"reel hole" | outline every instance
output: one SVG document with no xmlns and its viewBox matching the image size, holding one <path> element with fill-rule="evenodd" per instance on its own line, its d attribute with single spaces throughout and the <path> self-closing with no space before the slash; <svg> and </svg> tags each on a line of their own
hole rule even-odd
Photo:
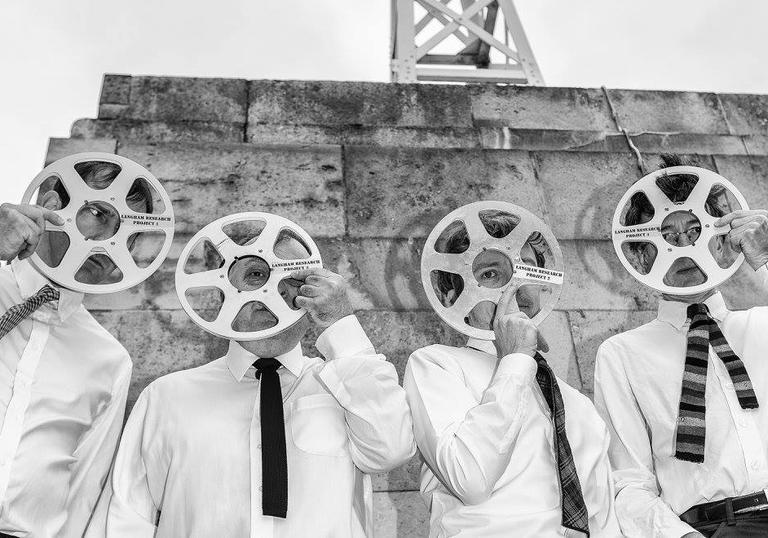
<svg viewBox="0 0 768 538">
<path fill-rule="evenodd" d="M 655 179 L 655 183 L 671 202 L 678 204 L 684 203 L 688 198 L 699 180 L 698 176 L 694 174 L 664 174 Z"/>
<path fill-rule="evenodd" d="M 683 288 L 696 286 L 705 283 L 708 278 L 695 261 L 689 257 L 680 257 L 673 262 L 663 279 L 663 283 L 668 286 Z"/>
<path fill-rule="evenodd" d="M 513 268 L 512 263 L 508 256 L 500 251 L 495 249 L 488 249 L 483 251 L 475 257 L 472 266 L 472 271 L 475 279 L 481 287 L 496 289 L 504 286 L 509 283 L 513 275 Z"/>
<path fill-rule="evenodd" d="M 655 210 L 648 197 L 644 192 L 640 191 L 633 194 L 622 209 L 620 216 L 620 223 L 624 226 L 634 226 L 647 223 L 652 220 L 655 215 Z"/>
<path fill-rule="evenodd" d="M 675 247 L 683 247 L 695 244 L 701 234 L 702 226 L 700 221 L 693 212 L 687 211 L 674 211 L 667 215 L 662 222 L 660 228 L 662 236 L 667 243 Z"/>
<path fill-rule="evenodd" d="M 273 249 L 275 254 L 278 258 L 286 260 L 305 259 L 311 257 L 311 252 L 309 247 L 303 239 L 290 229 L 282 229 L 277 237 Z"/>
<path fill-rule="evenodd" d="M 152 264 L 158 257 L 164 245 L 166 235 L 164 231 L 155 231 L 137 232 L 130 235 L 127 241 L 127 247 L 134 261 L 139 268 L 145 268 Z"/>
<path fill-rule="evenodd" d="M 245 246 L 254 242 L 260 235 L 266 225 L 266 221 L 262 220 L 241 220 L 226 225 L 222 227 L 222 231 L 239 246 Z"/>
<path fill-rule="evenodd" d="M 715 235 L 709 240 L 708 247 L 710 253 L 713 257 L 720 268 L 727 269 L 731 267 L 736 261 L 739 255 L 739 253 L 732 246 L 726 235 Z"/>
<path fill-rule="evenodd" d="M 520 217 L 504 211 L 492 209 L 482 210 L 477 214 L 487 233 L 492 237 L 499 239 L 507 236 L 515 229 L 520 222 Z"/>
<path fill-rule="evenodd" d="M 454 305 L 456 301 L 462 293 L 464 289 L 464 280 L 459 274 L 438 270 L 433 270 L 430 274 L 430 279 L 433 290 L 438 298 L 445 307 L 450 307 Z"/>
<path fill-rule="evenodd" d="M 53 230 L 43 232 L 36 252 L 42 261 L 47 265 L 52 268 L 58 267 L 69 248 L 70 244 L 70 239 L 68 234 L 62 231 Z"/>
<path fill-rule="evenodd" d="M 705 210 L 710 216 L 718 218 L 738 210 L 743 209 L 732 192 L 723 185 L 718 183 L 712 186 L 705 205 Z"/>
<path fill-rule="evenodd" d="M 162 214 L 167 210 L 160 194 L 154 186 L 144 178 L 140 178 L 135 179 L 127 194 L 125 202 L 129 208 L 137 213 L 152 214 Z"/>
<path fill-rule="evenodd" d="M 299 295 L 299 289 L 303 283 L 300 281 L 289 278 L 283 278 L 278 284 L 278 292 L 290 309 L 295 310 L 300 310 L 300 307 L 296 306 L 294 303 L 295 298 Z"/>
<path fill-rule="evenodd" d="M 469 247 L 469 236 L 465 225 L 461 220 L 456 220 L 447 225 L 436 240 L 433 246 L 436 252 L 444 254 L 449 253 L 456 254 L 460 254 L 466 251 Z"/>
<path fill-rule="evenodd" d="M 35 200 L 35 204 L 54 210 L 60 210 L 65 208 L 69 205 L 70 199 L 69 192 L 61 181 L 58 176 L 48 176 L 40 185 L 30 198 L 30 200 Z"/>
<path fill-rule="evenodd" d="M 522 248 L 520 254 L 521 261 L 526 264 L 541 267 L 553 267 L 555 263 L 554 255 L 548 243 L 544 237 L 540 232 L 533 232 L 527 239 L 525 244 Z"/>
<path fill-rule="evenodd" d="M 257 256 L 248 255 L 236 259 L 230 266 L 228 270 L 228 277 L 232 285 L 240 291 L 254 291 L 264 286 L 269 279 L 271 271 L 269 265 L 264 259 Z"/>
<path fill-rule="evenodd" d="M 122 271 L 106 253 L 97 253 L 89 256 L 83 263 L 77 271 L 74 277 L 76 281 L 84 284 L 97 285 L 113 284 L 122 281 L 123 277 Z"/>
<path fill-rule="evenodd" d="M 185 290 L 185 297 L 191 307 L 201 318 L 207 322 L 214 322 L 218 316 L 224 301 L 224 295 L 221 289 L 213 287 L 198 287 Z"/>
<path fill-rule="evenodd" d="M 195 246 L 191 250 L 184 266 L 184 272 L 188 274 L 193 274 L 211 270 L 220 269 L 224 264 L 224 258 L 209 239 L 204 238 L 199 240 Z"/>
<path fill-rule="evenodd" d="M 622 251 L 626 259 L 639 274 L 647 275 L 651 270 L 658 254 L 658 250 L 654 244 L 650 242 L 631 241 L 620 244 Z"/>
<path fill-rule="evenodd" d="M 107 188 L 111 185 L 122 170 L 120 166 L 112 162 L 100 161 L 85 161 L 74 164 L 74 168 L 77 173 L 85 183 L 89 187 L 96 190 L 102 190 Z"/>
<path fill-rule="evenodd" d="M 278 320 L 268 307 L 259 301 L 252 301 L 247 303 L 243 306 L 235 317 L 231 324 L 231 328 L 235 331 L 245 333 L 265 330 L 277 326 Z"/>
<path fill-rule="evenodd" d="M 78 209 L 75 219 L 77 230 L 88 240 L 104 240 L 109 239 L 115 235 L 119 229 L 121 221 L 119 212 L 109 203 L 102 201 L 92 201 L 88 202 Z"/>
</svg>

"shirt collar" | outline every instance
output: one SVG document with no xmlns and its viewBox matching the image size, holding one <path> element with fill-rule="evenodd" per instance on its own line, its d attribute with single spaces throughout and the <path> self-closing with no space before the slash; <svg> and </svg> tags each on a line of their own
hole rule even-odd
<svg viewBox="0 0 768 538">
<path fill-rule="evenodd" d="M 242 380 L 248 370 L 259 357 L 248 351 L 234 340 L 229 340 L 229 347 L 226 357 L 226 362 L 229 370 L 234 379 L 238 382 Z M 303 355 L 300 342 L 291 350 L 284 354 L 275 357 L 281 364 L 284 367 L 295 376 L 298 377 L 303 369 Z"/>
<path fill-rule="evenodd" d="M 495 357 L 497 353 L 496 349 L 492 341 L 488 340 L 483 340 L 475 338 L 470 337 L 467 342 L 466 346 L 482 352 L 490 354 Z"/>
<path fill-rule="evenodd" d="M 54 309 L 58 314 L 59 318 L 63 321 L 76 311 L 81 306 L 84 295 L 85 294 L 64 288 L 54 283 L 47 278 L 35 268 L 31 264 L 28 260 L 21 260 L 16 259 L 11 262 L 12 269 L 23 299 L 26 300 L 38 292 L 43 286 L 48 285 L 54 287 L 60 292 L 60 299 L 51 303 Z"/>
<path fill-rule="evenodd" d="M 671 301 L 663 299 L 659 301 L 657 319 L 670 324 L 674 327 L 679 330 L 683 327 L 687 320 L 687 313 L 688 303 L 677 301 Z M 712 318 L 721 323 L 729 311 L 720 292 L 716 292 L 704 301 Z"/>
</svg>

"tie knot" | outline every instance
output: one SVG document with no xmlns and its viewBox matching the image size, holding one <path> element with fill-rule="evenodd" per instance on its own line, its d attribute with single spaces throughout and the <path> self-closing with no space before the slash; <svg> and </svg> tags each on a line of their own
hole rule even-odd
<svg viewBox="0 0 768 538">
<path fill-rule="evenodd" d="M 687 311 L 687 315 L 689 319 L 693 319 L 696 316 L 703 315 L 708 316 L 709 312 L 708 308 L 705 304 L 701 303 L 693 304 L 688 306 Z"/>
<path fill-rule="evenodd" d="M 281 363 L 277 359 L 273 358 L 260 358 L 253 364 L 256 369 L 256 379 L 260 378 L 262 372 L 270 373 L 275 372 L 281 367 Z"/>
<path fill-rule="evenodd" d="M 55 288 L 51 286 L 46 284 L 34 295 L 42 299 L 46 302 L 55 301 L 60 298 L 60 292 Z"/>
</svg>

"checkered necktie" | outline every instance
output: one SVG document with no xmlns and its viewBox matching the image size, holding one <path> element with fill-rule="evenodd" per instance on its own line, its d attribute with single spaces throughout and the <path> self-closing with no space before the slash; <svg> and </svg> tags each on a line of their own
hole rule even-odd
<svg viewBox="0 0 768 538">
<path fill-rule="evenodd" d="M 758 402 L 752 384 L 742 360 L 732 350 L 714 319 L 710 315 L 705 304 L 693 304 L 688 307 L 687 314 L 691 322 L 688 330 L 686 355 L 677 425 L 675 457 L 682 460 L 698 463 L 704 462 L 705 444 L 705 394 L 710 346 L 724 363 L 734 386 L 741 409 L 758 408 Z"/>
<path fill-rule="evenodd" d="M 59 299 L 60 293 L 58 290 L 46 284 L 32 296 L 22 303 L 13 306 L 0 317 L 0 340 L 20 323 L 45 304 Z"/>
<path fill-rule="evenodd" d="M 544 358 L 536 352 L 535 358 L 537 365 L 536 379 L 550 410 L 554 425 L 554 440 L 560 485 L 562 511 L 561 518 L 561 523 L 563 527 L 589 535 L 588 514 L 570 446 L 566 433 L 564 402 L 554 374 Z"/>
</svg>

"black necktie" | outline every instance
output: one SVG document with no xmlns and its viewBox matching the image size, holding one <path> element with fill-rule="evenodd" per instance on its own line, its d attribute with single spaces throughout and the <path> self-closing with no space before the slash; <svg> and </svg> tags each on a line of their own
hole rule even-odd
<svg viewBox="0 0 768 538">
<path fill-rule="evenodd" d="M 536 379 L 550 410 L 554 425 L 554 442 L 560 482 L 561 498 L 561 523 L 563 527 L 581 532 L 589 536 L 588 514 L 569 442 L 566 433 L 564 402 L 554 373 L 540 354 L 536 353 L 535 359 L 537 363 Z"/>
<path fill-rule="evenodd" d="M 257 379 L 261 381 L 260 394 L 260 408 L 262 451 L 262 509 L 263 515 L 285 518 L 287 511 L 287 491 L 288 485 L 284 414 L 281 388 L 279 376 L 277 372 L 281 365 L 279 361 L 273 358 L 260 358 L 254 364 Z"/>
<path fill-rule="evenodd" d="M 60 299 L 60 292 L 51 286 L 45 285 L 33 295 L 24 302 L 10 307 L 7 312 L 0 317 L 0 340 L 21 322 L 45 304 Z"/>
</svg>

